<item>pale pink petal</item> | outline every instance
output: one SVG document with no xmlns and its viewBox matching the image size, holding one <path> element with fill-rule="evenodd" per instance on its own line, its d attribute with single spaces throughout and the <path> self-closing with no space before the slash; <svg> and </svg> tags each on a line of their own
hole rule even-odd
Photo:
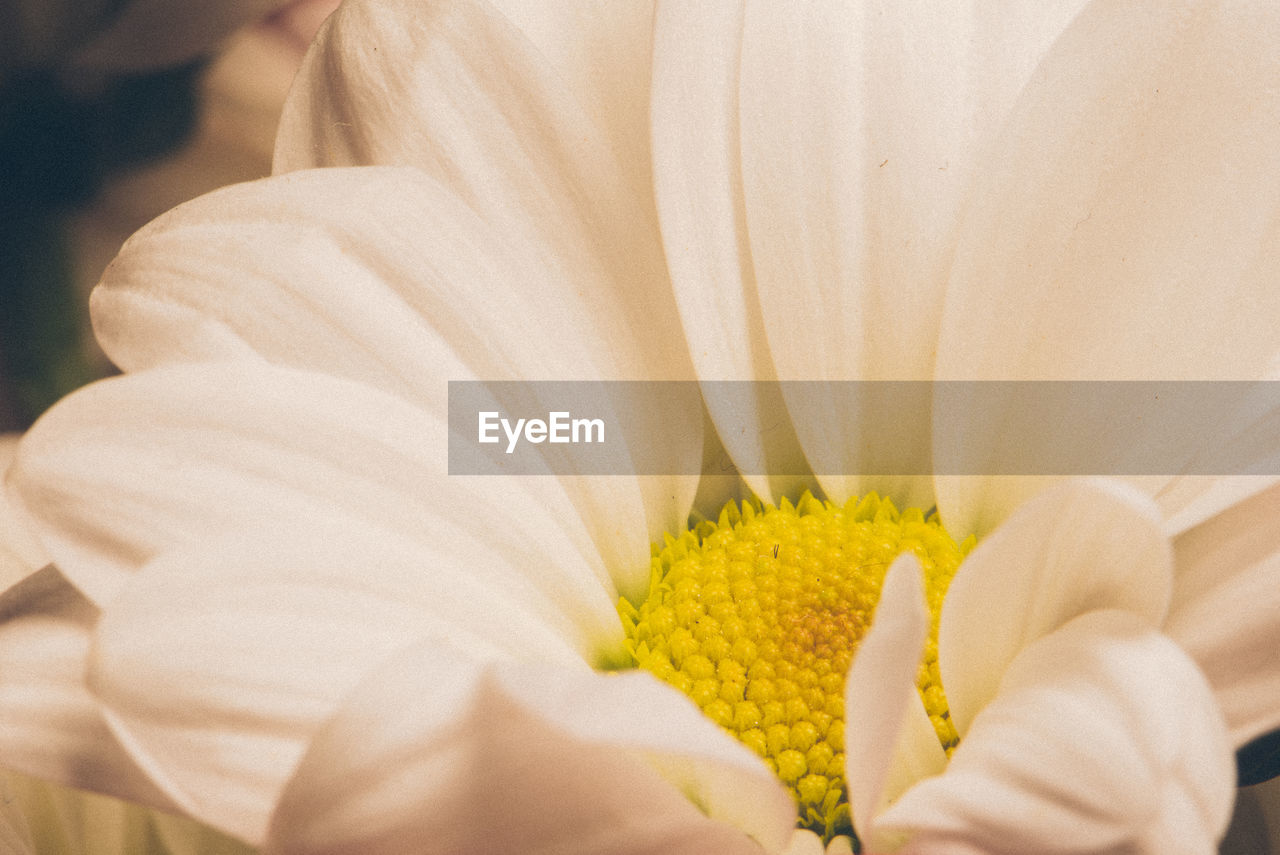
<svg viewBox="0 0 1280 855">
<path fill-rule="evenodd" d="M 1202 855 L 1213 853 L 1230 817 L 1235 784 L 1232 754 L 1224 723 L 1203 676 L 1176 644 L 1153 630 L 1141 618 L 1120 610 L 1087 613 L 1028 646 L 1007 670 L 997 698 L 977 716 L 943 775 L 923 781 L 880 816 L 868 840 L 872 849 L 907 839 L 900 853 L 984 853 L 988 855 L 1025 855 L 1029 853 L 1148 853 Z"/>
<path fill-rule="evenodd" d="M 0 753 L 4 766 L 70 786 L 100 791 L 130 800 L 173 810 L 178 806 L 152 783 L 108 730 L 97 701 L 86 688 L 84 678 L 97 609 L 52 567 L 46 567 L 0 596 L 0 721 Z"/>
<path fill-rule="evenodd" d="M 1118 481 L 1072 480 L 1050 489 L 1025 505 L 966 557 L 949 589 L 942 614 L 939 637 L 939 664 L 952 718 L 962 738 L 974 716 L 996 696 L 1003 672 L 1025 646 L 1087 611 L 1106 608 L 1126 609 L 1158 626 L 1165 617 L 1169 605 L 1173 559 L 1170 544 L 1161 531 L 1159 513 L 1149 499 Z"/>
<path fill-rule="evenodd" d="M 1179 536 L 1174 542 L 1176 573 L 1171 610 L 1165 631 L 1188 651 L 1200 666 L 1214 690 L 1237 747 L 1280 725 L 1280 614 L 1280 487 L 1273 487 Z"/>
<path fill-rule="evenodd" d="M 314 741 L 274 815 L 267 850 L 278 853 L 386 853 L 420 852 L 627 853 L 681 853 L 782 851 L 791 837 L 796 815 L 786 791 L 759 760 L 713 725 L 686 699 L 642 673 L 594 675 L 544 667 L 480 667 L 473 658 L 438 644 L 417 646 L 390 661 L 358 687 Z"/>
</svg>

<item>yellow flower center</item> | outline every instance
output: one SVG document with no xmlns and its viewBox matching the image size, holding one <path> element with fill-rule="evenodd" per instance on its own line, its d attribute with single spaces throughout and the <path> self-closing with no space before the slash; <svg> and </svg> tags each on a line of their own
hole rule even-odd
<svg viewBox="0 0 1280 855">
<path fill-rule="evenodd" d="M 900 514 L 890 501 L 871 494 L 839 506 L 805 494 L 795 506 L 784 499 L 779 507 L 728 503 L 715 523 L 704 522 L 654 548 L 648 597 L 640 604 L 621 599 L 618 606 L 633 662 L 689 696 L 709 717 L 762 757 L 792 792 L 798 804 L 799 826 L 830 838 L 852 832 L 844 782 L 844 692 L 846 675 L 859 642 L 869 627 L 888 566 L 901 552 L 914 552 L 923 567 L 932 622 L 930 638 L 916 682 L 942 744 L 949 752 L 958 742 L 939 677 L 936 637 L 941 605 L 950 580 L 974 539 L 957 546 L 936 518 L 913 508 Z"/>
</svg>

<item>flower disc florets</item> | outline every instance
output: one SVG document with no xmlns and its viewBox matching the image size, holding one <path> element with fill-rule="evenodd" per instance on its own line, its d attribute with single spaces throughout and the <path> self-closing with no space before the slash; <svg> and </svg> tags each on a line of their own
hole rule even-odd
<svg viewBox="0 0 1280 855">
<path fill-rule="evenodd" d="M 923 567 L 933 626 L 917 683 L 940 740 L 948 750 L 957 743 L 939 677 L 936 640 L 943 595 L 972 540 L 957 546 L 937 519 L 912 508 L 900 514 L 891 502 L 872 493 L 839 506 L 805 494 L 795 506 L 784 499 L 779 507 L 728 503 L 715 523 L 704 522 L 654 548 L 648 597 L 642 603 L 618 602 L 634 663 L 688 695 L 707 715 L 762 757 L 794 794 L 799 808 L 799 825 L 829 838 L 851 831 L 844 781 L 844 688 L 846 675 L 860 640 L 869 627 L 888 567 L 901 552 L 912 551 Z"/>
</svg>

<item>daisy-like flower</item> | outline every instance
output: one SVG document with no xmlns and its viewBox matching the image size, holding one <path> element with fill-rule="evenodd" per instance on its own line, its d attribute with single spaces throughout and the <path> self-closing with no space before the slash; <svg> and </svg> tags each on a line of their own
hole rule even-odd
<svg viewBox="0 0 1280 855">
<path fill-rule="evenodd" d="M 1266 378 L 1275 368 L 1276 92 L 1278 12 L 1261 3 L 1188 3 L 1152 11 L 1093 1 L 946 13 L 924 4 L 615 4 L 347 2 L 311 50 L 282 121 L 273 178 L 220 191 L 169 213 L 130 241 L 94 296 L 95 328 L 106 351 L 128 374 L 69 397 L 27 435 L 9 485 L 57 565 L 11 597 L 0 637 L 0 752 L 18 768 L 188 813 L 274 852 L 848 852 L 854 831 L 872 852 L 1211 852 L 1231 810 L 1233 748 L 1280 724 L 1275 517 L 1280 491 L 1268 479 L 1022 482 L 972 478 L 883 481 L 825 476 L 824 454 L 859 443 L 857 419 L 803 420 L 781 406 L 736 408 L 710 394 L 706 404 L 730 457 L 815 477 L 750 476 L 751 489 L 777 504 L 734 505 L 687 531 L 698 478 L 448 477 L 446 380 Z M 660 409 L 648 415 L 684 459 L 702 458 L 703 430 Z"/>
</svg>

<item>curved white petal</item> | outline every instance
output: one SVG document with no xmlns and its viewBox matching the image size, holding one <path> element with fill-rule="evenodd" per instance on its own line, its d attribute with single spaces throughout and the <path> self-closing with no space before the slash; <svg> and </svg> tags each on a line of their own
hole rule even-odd
<svg viewBox="0 0 1280 855">
<path fill-rule="evenodd" d="M 7 474 L 16 453 L 20 435 L 16 434 L 0 435 L 0 593 L 48 563 L 48 557 L 36 537 L 33 523 L 24 517 L 18 505 L 9 499 L 6 486 Z"/>
<path fill-rule="evenodd" d="M 420 638 L 464 646 L 480 659 L 517 658 L 554 662 L 565 668 L 588 669 L 580 653 L 540 617 L 525 592 L 494 586 L 494 565 L 505 557 L 476 543 L 458 555 L 460 544 L 442 543 L 434 553 L 387 531 L 317 514 L 304 518 L 281 513 L 218 538 L 166 553 L 138 574 L 105 609 L 96 631 L 88 681 L 104 705 L 115 730 L 185 811 L 249 841 L 261 841 L 269 811 L 315 729 L 333 712 L 339 699 L 382 659 Z"/>
<path fill-rule="evenodd" d="M 303 519 L 313 515 L 346 516 L 419 544 L 424 556 L 466 553 L 506 556 L 508 567 L 539 567 L 538 573 L 505 572 L 501 582 L 545 609 L 546 620 L 587 645 L 619 634 L 612 586 L 597 557 L 587 551 L 575 509 L 547 478 L 457 477 L 444 476 L 445 427 L 434 417 L 398 398 L 344 380 L 256 363 L 234 362 L 177 366 L 98 383 L 65 400 L 29 432 L 12 475 L 20 499 L 40 524 L 42 537 L 65 573 L 99 603 L 106 603 L 130 573 L 154 556 L 174 546 L 199 544 L 204 538 L 257 525 L 276 514 Z"/>
<path fill-rule="evenodd" d="M 1280 70 L 1273 40 L 1280 31 L 1280 8 L 1239 0 L 1141 7 L 1095 2 L 1080 15 L 1048 56 L 1014 113 L 997 154 L 1004 167 L 985 171 L 967 220 L 948 301 L 938 366 L 943 377 L 1058 379 L 1246 379 L 1274 374 L 1277 368 L 1273 323 L 1280 306 L 1272 275 L 1280 245 L 1280 188 L 1270 179 L 1280 162 L 1280 92 L 1253 82 L 1272 79 Z"/>
<path fill-rule="evenodd" d="M 768 381 L 777 378 L 765 333 L 747 234 L 739 146 L 739 67 L 745 13 L 739 4 L 660 2 L 656 18 L 652 99 L 655 191 L 667 259 L 695 367 L 701 380 Z M 723 397 L 711 389 L 707 394 L 708 407 L 725 446 L 755 492 L 768 501 L 805 486 L 806 465 L 781 397 L 757 389 Z"/>
<path fill-rule="evenodd" d="M 107 728 L 96 698 L 89 693 L 84 681 L 93 627 L 98 610 L 50 565 L 9 590 L 0 599 L 0 722 L 0 755 L 4 766 L 70 786 L 95 790 L 142 803 L 173 810 L 174 805 L 137 766 Z"/>
<path fill-rule="evenodd" d="M 482 0 L 425 6 L 410 0 L 382 2 L 345 2 L 328 22 L 302 69 L 282 118 L 275 165 L 277 174 L 315 166 L 409 165 L 431 175 L 473 211 L 501 239 L 528 247 L 563 280 L 559 290 L 592 308 L 595 324 L 609 341 L 625 376 L 688 379 L 688 356 L 681 339 L 652 210 L 602 132 L 578 101 L 583 86 L 569 84 L 512 22 Z M 620 24 L 582 13 L 607 39 L 635 42 L 636 21 L 624 15 Z M 570 51 L 574 34 L 560 34 Z M 590 49 L 606 49 L 595 40 Z"/>
<path fill-rule="evenodd" d="M 501 381 L 662 379 L 668 342 L 642 342 L 655 354 L 651 363 L 625 353 L 628 336 L 616 330 L 620 315 L 591 305 L 579 292 L 590 291 L 591 273 L 561 270 L 536 247 L 480 218 L 450 191 L 416 170 L 400 168 L 309 170 L 221 190 L 174 210 L 132 238 L 106 274 L 92 301 L 95 330 L 109 356 L 129 372 L 169 362 L 220 358 L 259 358 L 356 379 L 403 397 L 444 419 L 449 380 Z M 641 435 L 664 435 L 674 461 L 671 477 L 579 479 L 574 456 L 550 457 L 564 447 L 541 446 L 577 503 L 611 572 L 631 588 L 648 572 L 648 543 L 684 523 L 696 486 L 697 464 L 702 454 L 701 415 L 677 404 L 665 409 L 660 399 L 629 415 L 627 427 Z M 543 412 L 565 409 L 554 397 L 541 403 Z M 518 393 L 537 400 L 539 390 L 520 386 Z"/>
<path fill-rule="evenodd" d="M 869 841 L 872 848 L 907 837 L 903 853 L 948 852 L 1023 855 L 1027 853 L 1160 853 L 1202 855 L 1213 853 L 1230 817 L 1234 788 L 1232 753 L 1225 726 L 1202 675 L 1176 644 L 1153 630 L 1138 616 L 1119 611 L 1098 611 L 1081 616 L 1024 649 L 1005 674 L 998 697 L 977 716 L 943 775 L 921 782 L 879 817 Z"/>
<path fill-rule="evenodd" d="M 938 352 L 937 374 L 944 379 L 1214 380 L 1272 378 L 1280 368 L 1274 328 L 1280 302 L 1273 275 L 1280 255 L 1280 188 L 1272 179 L 1280 165 L 1280 92 L 1259 82 L 1280 75 L 1280 59 L 1273 47 L 1280 30 L 1280 10 L 1268 4 L 1243 0 L 1225 3 L 1193 2 L 1141 7 L 1095 1 L 1072 23 L 1038 71 L 990 158 L 1001 167 L 982 172 L 959 240 Z M 1011 495 L 998 507 L 982 507 L 997 497 L 958 493 L 943 504 L 951 518 L 1005 517 L 1023 496 Z"/>
<path fill-rule="evenodd" d="M 1280 488 L 1275 486 L 1179 536 L 1174 542 L 1176 571 L 1172 607 L 1164 630 L 1184 647 L 1200 666 L 1217 696 L 1237 747 L 1280 725 L 1280 663 L 1275 656 L 1280 644 Z"/>
<path fill-rule="evenodd" d="M 273 817 L 268 852 L 293 853 L 509 852 L 548 853 L 760 852 L 745 830 L 770 852 L 784 849 L 794 826 L 794 809 L 785 791 L 755 756 L 725 735 L 684 698 L 643 673 L 597 675 L 544 667 L 482 667 L 460 651 L 436 644 L 416 647 L 391 660 L 357 688 L 312 744 Z"/>
<path fill-rule="evenodd" d="M 1052 3 L 1010 3 L 944 6 L 925 2 L 831 2 L 816 4 L 749 4 L 742 48 L 740 134 L 746 221 L 765 328 L 778 376 L 794 380 L 928 380 L 933 374 L 936 341 L 963 190 L 986 162 L 979 157 L 1046 49 L 1084 0 Z M 905 504 L 926 507 L 933 501 L 925 478 L 903 483 L 825 475 L 829 472 L 856 472 L 842 456 L 877 439 L 861 413 L 831 408 L 793 416 L 808 459 L 828 495 L 849 496 L 872 488 L 891 491 Z M 928 425 L 901 425 L 898 441 L 912 443 L 914 460 L 928 459 Z"/>
<path fill-rule="evenodd" d="M 948 592 L 939 630 L 939 663 L 950 711 L 962 740 L 973 717 L 995 696 L 1005 669 L 1025 646 L 1086 611 L 1105 608 L 1126 609 L 1158 626 L 1167 614 L 1172 582 L 1172 550 L 1161 530 L 1159 514 L 1150 500 L 1120 482 L 1075 480 L 1054 487 L 1022 507 L 964 560 Z"/>
<path fill-rule="evenodd" d="M 909 553 L 899 557 L 888 571 L 870 632 L 861 641 L 845 686 L 846 779 L 854 829 L 866 832 L 882 806 L 920 778 L 941 772 L 947 759 L 922 707 L 915 683 L 929 628 L 919 561 Z M 921 733 L 914 726 L 924 719 L 925 727 Z"/>
<path fill-rule="evenodd" d="M 649 111 L 654 5 L 653 0 L 633 0 L 624 4 L 585 4 L 571 0 L 491 0 L 493 7 L 507 17 L 537 49 L 563 81 L 592 122 L 602 131 L 616 153 L 618 165 L 627 171 L 639 203 L 649 208 L 653 205 L 649 129 Z"/>
</svg>

